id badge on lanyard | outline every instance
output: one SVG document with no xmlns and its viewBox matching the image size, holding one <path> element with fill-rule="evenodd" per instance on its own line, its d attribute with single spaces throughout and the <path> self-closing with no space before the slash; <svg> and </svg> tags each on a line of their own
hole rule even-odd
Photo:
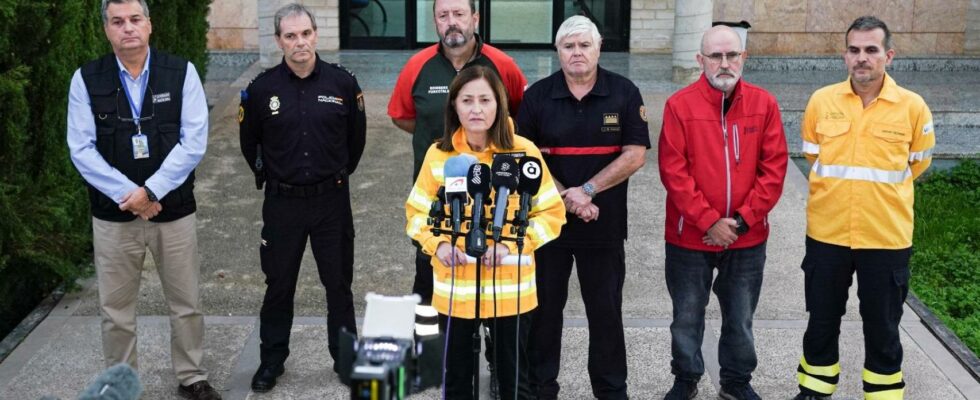
<svg viewBox="0 0 980 400">
<path fill-rule="evenodd" d="M 142 133 L 141 126 L 141 109 L 133 100 L 129 92 L 128 85 L 123 83 L 123 87 L 126 92 L 126 96 L 131 108 L 134 123 L 137 129 L 137 133 L 131 137 L 133 154 L 134 159 L 146 159 L 150 157 L 148 138 Z M 141 79 L 141 89 L 145 88 L 146 76 L 144 75 Z"/>
<path fill-rule="evenodd" d="M 133 154 L 134 159 L 144 159 L 149 158 L 150 154 L 147 136 L 142 133 L 139 123 L 137 121 L 137 133 L 132 136 Z"/>
</svg>

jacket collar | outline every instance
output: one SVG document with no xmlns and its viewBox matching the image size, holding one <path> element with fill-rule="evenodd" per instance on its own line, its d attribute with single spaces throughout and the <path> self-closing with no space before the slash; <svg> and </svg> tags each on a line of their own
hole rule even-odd
<svg viewBox="0 0 980 400">
<path fill-rule="evenodd" d="M 316 80 L 320 74 L 322 66 L 321 60 L 318 53 L 314 52 L 315 56 L 315 63 L 314 68 L 310 75 L 302 79 Z M 296 79 L 300 79 L 291 69 L 287 63 L 284 56 L 279 66 L 281 67 L 280 72 L 286 77 Z"/>
<path fill-rule="evenodd" d="M 703 71 L 697 82 L 693 83 L 695 87 L 705 100 L 711 105 L 721 107 L 722 103 L 722 92 L 711 85 Z M 730 100 L 734 100 L 742 96 L 743 77 L 740 77 L 736 84 Z"/>
<path fill-rule="evenodd" d="M 610 94 L 606 70 L 597 65 L 597 76 L 596 81 L 593 87 L 587 95 L 588 96 L 607 96 Z M 559 99 L 573 96 L 569 89 L 568 84 L 564 76 L 564 72 L 560 70 L 555 73 L 556 76 L 559 83 L 552 86 L 551 97 L 553 99 Z"/>
<path fill-rule="evenodd" d="M 900 102 L 901 98 L 897 84 L 891 76 L 886 72 L 881 90 L 877 98 L 885 100 L 894 103 Z M 853 90 L 850 76 L 847 80 L 837 87 L 836 94 L 847 94 L 855 96 L 858 96 Z"/>
</svg>

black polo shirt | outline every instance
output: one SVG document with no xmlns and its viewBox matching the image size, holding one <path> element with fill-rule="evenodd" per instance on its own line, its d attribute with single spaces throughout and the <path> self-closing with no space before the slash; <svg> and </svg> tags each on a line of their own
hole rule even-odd
<svg viewBox="0 0 980 400">
<path fill-rule="evenodd" d="M 256 162 L 258 158 L 257 146 L 261 144 L 261 164 L 267 180 L 295 185 L 311 185 L 330 179 L 342 172 L 353 173 L 363 152 L 366 138 L 366 123 L 363 94 L 353 74 L 341 66 L 324 62 L 317 57 L 316 67 L 310 76 L 301 79 L 292 72 L 285 61 L 261 74 L 243 91 L 239 116 L 241 149 L 250 168 L 257 173 Z"/>
<path fill-rule="evenodd" d="M 553 177 L 565 187 L 581 186 L 621 155 L 621 146 L 636 145 L 651 147 L 643 101 L 638 88 L 627 78 L 599 67 L 597 80 L 592 90 L 579 101 L 572 95 L 561 70 L 534 84 L 526 91 L 517 117 L 518 133 L 534 142 L 540 149 Z M 567 221 L 559 238 L 552 243 L 559 246 L 600 247 L 621 243 L 627 236 L 627 199 L 628 180 L 600 193 L 592 200 L 600 209 L 600 218 L 587 224 L 570 212 L 566 215 Z"/>
</svg>

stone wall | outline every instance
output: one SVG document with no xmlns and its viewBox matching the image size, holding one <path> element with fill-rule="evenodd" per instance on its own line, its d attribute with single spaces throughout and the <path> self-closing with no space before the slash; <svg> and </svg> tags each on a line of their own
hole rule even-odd
<svg viewBox="0 0 980 400">
<path fill-rule="evenodd" d="M 965 36 L 964 52 L 967 54 L 980 55 L 980 0 L 971 0 L 967 16 L 967 24 Z"/>
<path fill-rule="evenodd" d="M 714 0 L 714 20 L 736 21 L 747 20 L 754 26 L 749 32 L 748 50 L 755 55 L 836 55 L 843 51 L 843 33 L 855 17 L 868 14 L 877 15 L 886 22 L 894 33 L 893 43 L 900 55 L 980 54 L 980 0 Z M 320 50 L 339 50 L 339 0 L 219 0 L 213 0 L 209 19 L 211 26 L 208 36 L 209 49 L 260 50 L 264 63 L 276 63 L 280 55 L 273 36 L 272 17 L 277 8 L 291 1 L 297 1 L 310 7 L 317 16 Z M 674 5 L 676 0 L 632 0 L 629 51 L 636 53 L 671 53 L 674 29 Z"/>
<path fill-rule="evenodd" d="M 259 46 L 258 41 L 257 16 L 258 0 L 213 0 L 210 7 L 209 19 L 210 27 L 208 34 L 208 48 L 214 50 L 258 50 Z"/>
<path fill-rule="evenodd" d="M 631 6 L 630 40 L 629 47 L 631 53 L 671 53 L 674 27 L 674 0 L 632 0 Z"/>
<path fill-rule="evenodd" d="M 750 53 L 770 55 L 796 55 L 807 54 L 818 55 L 841 54 L 844 49 L 844 32 L 853 20 L 862 15 L 876 15 L 887 23 L 893 34 L 893 44 L 900 55 L 947 54 L 963 54 L 967 25 L 967 13 L 971 1 L 976 4 L 978 0 L 868 0 L 862 1 L 842 0 L 715 0 L 715 20 L 738 21 L 745 19 L 753 25 L 749 32 L 748 49 Z"/>
</svg>

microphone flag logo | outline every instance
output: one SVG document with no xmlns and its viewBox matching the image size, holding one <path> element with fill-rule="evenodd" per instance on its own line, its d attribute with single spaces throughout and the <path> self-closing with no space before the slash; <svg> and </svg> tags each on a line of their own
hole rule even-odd
<svg viewBox="0 0 980 400">
<path fill-rule="evenodd" d="M 445 181 L 445 188 L 446 193 L 465 193 L 467 190 L 465 177 L 448 177 Z"/>
<path fill-rule="evenodd" d="M 522 164 L 522 171 L 523 175 L 531 179 L 536 179 L 540 177 L 541 171 L 541 167 L 537 162 L 533 161 L 528 161 Z"/>
</svg>

